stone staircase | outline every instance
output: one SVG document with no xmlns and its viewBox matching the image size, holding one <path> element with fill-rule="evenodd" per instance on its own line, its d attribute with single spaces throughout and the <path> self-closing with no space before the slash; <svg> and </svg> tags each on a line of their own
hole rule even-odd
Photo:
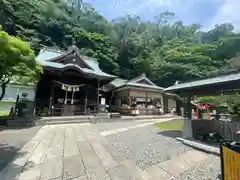
<svg viewBox="0 0 240 180">
<path fill-rule="evenodd" d="M 36 118 L 37 117 L 34 116 L 30 117 L 21 117 L 9 118 L 7 121 L 7 126 L 10 127 L 28 127 L 35 126 Z"/>
<path fill-rule="evenodd" d="M 73 116 L 57 116 L 45 117 L 41 117 L 36 120 L 36 125 L 42 125 L 47 124 L 51 125 L 56 124 L 62 124 L 81 123 L 99 123 L 118 122 L 130 121 L 139 120 L 139 121 L 144 120 L 162 119 L 169 118 L 178 118 L 180 117 L 170 115 L 152 116 L 136 116 L 138 117 L 132 116 L 119 116 L 112 118 L 111 117 L 108 113 L 99 113 L 95 115 L 91 115 Z"/>
<path fill-rule="evenodd" d="M 45 125 L 62 124 L 80 123 L 91 123 L 93 118 L 95 117 L 93 116 L 61 116 L 57 117 L 44 117 L 40 118 L 36 121 L 36 125 Z"/>
<path fill-rule="evenodd" d="M 7 126 L 10 127 L 30 127 L 35 125 L 34 122 L 33 122 L 29 120 L 10 120 L 7 122 Z"/>
<path fill-rule="evenodd" d="M 187 152 L 186 153 L 169 160 L 160 163 L 156 165 L 151 166 L 144 170 L 140 169 L 135 163 L 129 160 L 126 160 L 120 163 L 121 165 L 125 167 L 124 177 L 130 177 L 134 179 L 141 180 L 173 180 L 179 175 L 190 169 L 191 167 L 195 166 L 203 161 L 207 158 L 207 154 L 204 153 L 196 150 L 192 150 Z M 111 171 L 110 174 L 111 176 Z"/>
</svg>

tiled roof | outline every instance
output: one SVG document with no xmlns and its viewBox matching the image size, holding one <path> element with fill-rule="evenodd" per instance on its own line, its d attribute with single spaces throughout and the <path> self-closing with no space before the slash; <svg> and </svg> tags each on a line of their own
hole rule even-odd
<svg viewBox="0 0 240 180">
<path fill-rule="evenodd" d="M 169 87 L 164 90 L 165 91 L 172 91 L 188 89 L 202 86 L 207 85 L 211 85 L 218 84 L 226 82 L 230 82 L 238 80 L 240 80 L 240 73 L 235 73 L 237 74 L 233 74 L 222 76 L 217 77 L 213 78 L 209 78 L 201 80 L 190 82 L 179 84 L 172 86 Z"/>
<path fill-rule="evenodd" d="M 124 86 L 128 86 L 143 87 L 153 89 L 163 90 L 164 88 L 154 85 L 150 85 L 139 83 L 128 82 L 124 84 L 126 85 Z"/>
<path fill-rule="evenodd" d="M 118 87 L 119 87 L 125 84 L 126 81 L 127 83 L 127 80 L 118 78 L 116 79 L 111 82 L 110 82 L 113 86 Z"/>
<path fill-rule="evenodd" d="M 62 56 L 68 53 L 69 52 L 65 52 L 51 49 L 42 49 L 36 59 L 38 61 L 44 66 L 52 67 L 60 69 L 68 68 L 72 67 L 76 67 L 82 72 L 91 75 L 108 78 L 112 78 L 116 77 L 112 75 L 106 73 L 101 70 L 98 63 L 96 59 L 85 56 L 80 55 L 81 59 L 89 66 L 93 69 L 83 68 L 75 64 L 64 64 L 56 62 L 52 62 L 51 60 Z"/>
<path fill-rule="evenodd" d="M 37 57 L 37 60 L 42 61 L 46 61 L 51 59 L 56 58 L 63 55 L 64 53 L 61 51 L 56 50 L 48 48 L 49 49 L 44 49 L 46 48 L 42 49 Z"/>
<path fill-rule="evenodd" d="M 147 88 L 152 89 L 162 90 L 165 89 L 156 85 L 149 85 L 141 83 L 138 83 L 132 82 L 128 80 L 118 78 L 109 83 L 115 87 L 114 89 L 126 86 L 139 87 Z"/>
</svg>

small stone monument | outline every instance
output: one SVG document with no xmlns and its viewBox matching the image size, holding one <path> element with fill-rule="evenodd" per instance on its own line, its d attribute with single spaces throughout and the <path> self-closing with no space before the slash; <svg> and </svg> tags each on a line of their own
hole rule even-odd
<svg viewBox="0 0 240 180">
<path fill-rule="evenodd" d="M 29 95 L 26 93 L 22 93 L 22 97 L 17 100 L 16 105 L 16 114 L 13 119 L 9 120 L 8 121 L 8 126 L 30 126 L 35 125 L 35 119 L 36 119 L 34 115 L 34 101 L 28 100 L 27 96 Z"/>
</svg>

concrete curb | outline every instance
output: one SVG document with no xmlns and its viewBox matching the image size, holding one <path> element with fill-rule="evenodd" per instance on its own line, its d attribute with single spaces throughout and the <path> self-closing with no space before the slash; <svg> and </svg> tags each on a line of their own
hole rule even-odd
<svg viewBox="0 0 240 180">
<path fill-rule="evenodd" d="M 181 142 L 186 145 L 190 146 L 196 149 L 204 152 L 213 154 L 219 156 L 220 156 L 220 149 L 215 147 L 210 146 L 202 143 L 191 140 L 189 140 L 182 138 L 178 137 L 175 139 Z"/>
<path fill-rule="evenodd" d="M 157 124 L 158 120 L 162 120 L 166 119 L 167 121 L 170 120 L 179 119 L 179 117 L 173 116 L 165 116 L 167 117 L 149 118 L 150 117 L 142 118 L 138 118 L 140 119 L 134 118 L 123 118 L 115 119 L 96 117 L 91 118 L 87 119 L 73 119 L 75 118 L 68 119 L 66 116 L 66 119 L 63 119 L 63 118 L 59 120 L 55 119 L 50 121 L 51 120 L 37 120 L 36 122 L 36 126 L 41 125 L 46 125 L 63 124 L 80 123 L 89 123 L 93 124 L 104 123 L 124 122 L 139 122 L 152 121 L 156 121 Z"/>
</svg>

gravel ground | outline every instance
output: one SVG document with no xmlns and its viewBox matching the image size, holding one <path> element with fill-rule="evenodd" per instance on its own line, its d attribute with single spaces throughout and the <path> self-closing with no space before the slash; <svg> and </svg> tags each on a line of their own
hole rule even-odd
<svg viewBox="0 0 240 180">
<path fill-rule="evenodd" d="M 187 171 L 178 176 L 175 180 L 219 180 L 218 176 L 220 171 L 221 171 L 220 160 L 221 159 L 217 156 L 213 155 L 209 155 L 209 158 L 204 161 L 198 165 L 194 167 L 193 167 Z"/>
<path fill-rule="evenodd" d="M 184 145 L 178 141 L 176 141 L 174 137 L 180 135 L 175 131 L 163 131 L 153 126 L 148 126 L 110 135 L 109 135 L 104 138 L 108 141 L 102 141 L 103 144 L 108 150 L 115 159 L 120 162 L 124 160 L 128 159 L 132 161 L 139 167 L 143 170 L 151 166 L 167 160 L 172 159 L 177 156 L 183 154 L 193 149 L 185 145 Z M 178 176 L 173 180 L 219 180 L 218 176 L 220 171 L 220 158 L 217 156 L 209 154 L 207 159 L 199 164 L 191 168 Z M 109 125 L 110 123 L 99 126 L 100 130 L 108 130 L 110 129 L 126 127 L 126 125 L 134 125 L 132 122 L 128 124 L 126 123 L 121 123 Z"/>
<path fill-rule="evenodd" d="M 146 126 L 148 127 L 139 128 L 124 132 L 106 136 L 107 141 L 102 141 L 103 144 L 108 150 L 115 159 L 120 162 L 124 160 L 128 159 L 134 162 L 138 166 L 142 169 L 144 169 L 148 167 L 173 158 L 179 155 L 183 154 L 192 149 L 189 147 L 184 145 L 173 138 L 168 136 L 158 128 L 153 126 Z M 175 135 L 175 132 L 172 133 Z M 166 134 L 169 135 L 169 133 Z"/>
</svg>

